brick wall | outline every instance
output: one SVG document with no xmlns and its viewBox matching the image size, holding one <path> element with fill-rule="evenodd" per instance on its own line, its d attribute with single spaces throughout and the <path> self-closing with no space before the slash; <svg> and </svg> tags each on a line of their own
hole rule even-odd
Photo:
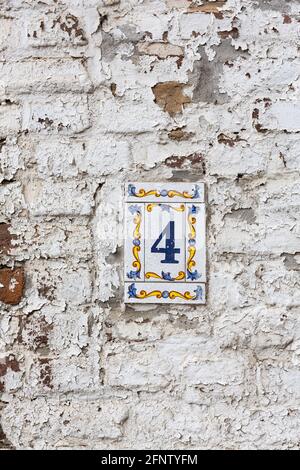
<svg viewBox="0 0 300 470">
<path fill-rule="evenodd" d="M 2 0 L 0 19 L 0 182 L 0 447 L 33 448 L 252 448 L 299 448 L 300 347 L 299 284 L 300 249 L 299 202 L 299 134 L 300 130 L 299 67 L 300 9 L 298 0 L 234 0 L 220 1 L 176 0 L 50 0 L 27 2 L 19 0 Z M 122 185 L 126 180 L 159 181 L 205 181 L 208 192 L 208 300 L 206 306 L 125 306 L 122 302 L 123 237 L 122 224 Z"/>
</svg>

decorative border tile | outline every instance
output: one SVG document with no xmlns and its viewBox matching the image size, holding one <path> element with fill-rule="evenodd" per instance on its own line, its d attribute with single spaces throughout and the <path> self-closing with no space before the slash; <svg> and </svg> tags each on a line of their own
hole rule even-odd
<svg viewBox="0 0 300 470">
<path fill-rule="evenodd" d="M 160 274 L 150 271 L 145 273 L 145 279 L 158 279 L 168 281 L 178 281 L 182 280 L 186 278 L 186 276 L 185 272 L 181 271 L 179 271 L 177 276 L 176 277 L 172 277 L 169 272 L 167 272 L 161 271 L 161 274 Z"/>
<path fill-rule="evenodd" d="M 204 183 L 194 183 L 191 187 L 191 183 L 151 183 L 147 182 L 143 183 L 139 182 L 128 182 L 126 189 L 126 200 L 131 202 L 135 201 L 150 202 L 193 202 L 204 202 Z"/>
<path fill-rule="evenodd" d="M 125 303 L 150 303 L 187 304 L 205 304 L 205 283 L 200 283 L 195 284 L 189 283 L 140 283 L 142 282 L 134 283 L 125 282 Z"/>
<path fill-rule="evenodd" d="M 205 209 L 205 204 L 187 204 L 186 243 L 186 266 L 187 282 L 206 282 L 206 232 Z"/>
<path fill-rule="evenodd" d="M 144 280 L 144 204 L 126 204 L 125 206 L 126 211 L 125 215 L 127 234 L 126 232 L 125 249 L 125 280 Z"/>
</svg>

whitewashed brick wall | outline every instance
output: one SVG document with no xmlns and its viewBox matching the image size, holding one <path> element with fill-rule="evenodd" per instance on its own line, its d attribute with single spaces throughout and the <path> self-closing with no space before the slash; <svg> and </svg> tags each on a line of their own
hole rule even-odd
<svg viewBox="0 0 300 470">
<path fill-rule="evenodd" d="M 300 440 L 300 289 L 299 158 L 300 108 L 300 4 L 298 0 L 214 0 L 0 0 L 0 421 L 0 447 L 33 448 L 186 449 L 203 448 L 298 449 Z M 205 181 L 208 195 L 208 296 L 207 306 L 123 306 L 123 184 L 127 181 Z"/>
</svg>

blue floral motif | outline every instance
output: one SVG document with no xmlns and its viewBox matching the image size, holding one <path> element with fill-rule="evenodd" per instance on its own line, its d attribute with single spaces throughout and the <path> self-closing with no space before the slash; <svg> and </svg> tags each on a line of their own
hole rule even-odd
<svg viewBox="0 0 300 470">
<path fill-rule="evenodd" d="M 170 272 L 166 273 L 162 271 L 161 274 L 162 278 L 165 280 L 172 281 L 174 280 L 171 276 Z"/>
<path fill-rule="evenodd" d="M 194 205 L 193 204 L 190 208 L 189 206 L 189 214 L 197 214 L 199 210 L 199 207 L 198 207 Z"/>
<path fill-rule="evenodd" d="M 164 197 L 166 197 L 168 195 L 168 191 L 166 189 L 162 189 L 160 192 L 160 195 Z"/>
<path fill-rule="evenodd" d="M 136 298 L 137 289 L 136 288 L 134 283 L 133 282 L 130 286 L 129 284 L 128 290 L 128 294 L 129 298 Z"/>
<path fill-rule="evenodd" d="M 192 188 L 193 197 L 192 195 L 193 199 L 199 198 L 200 196 L 199 189 L 199 185 L 195 185 L 193 189 Z"/>
<path fill-rule="evenodd" d="M 131 271 L 133 270 L 129 271 L 127 274 L 127 277 L 130 279 L 136 280 L 137 278 L 140 279 L 140 270 L 138 271 Z"/>
<path fill-rule="evenodd" d="M 141 211 L 141 206 L 137 205 L 130 205 L 128 208 L 132 215 L 134 215 L 136 213 L 140 213 Z"/>
<path fill-rule="evenodd" d="M 192 300 L 200 300 L 198 299 L 202 300 L 203 298 L 203 291 L 202 287 L 198 285 L 196 289 L 194 290 L 195 294 L 195 298 Z"/>
<path fill-rule="evenodd" d="M 196 280 L 200 278 L 201 276 L 201 274 L 200 276 L 197 270 L 196 270 L 193 272 L 192 272 L 188 270 L 187 271 L 187 279 L 189 279 L 193 281 L 194 280 Z"/>
<path fill-rule="evenodd" d="M 163 211 L 165 211 L 170 212 L 171 206 L 170 206 L 166 204 L 159 204 L 159 205 Z"/>
<path fill-rule="evenodd" d="M 167 291 L 163 291 L 162 293 L 162 297 L 166 299 L 167 298 L 169 297 L 169 292 Z"/>
<path fill-rule="evenodd" d="M 195 246 L 196 242 L 196 240 L 194 239 L 189 239 L 188 242 L 189 246 Z"/>
<path fill-rule="evenodd" d="M 128 186 L 128 195 L 131 196 L 136 196 L 136 187 L 134 185 L 130 184 Z"/>
</svg>

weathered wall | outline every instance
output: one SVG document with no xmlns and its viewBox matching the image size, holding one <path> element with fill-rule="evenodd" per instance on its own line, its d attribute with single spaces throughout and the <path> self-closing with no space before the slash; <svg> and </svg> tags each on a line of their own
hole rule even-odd
<svg viewBox="0 0 300 470">
<path fill-rule="evenodd" d="M 299 448 L 300 436 L 299 194 L 300 72 L 299 48 L 300 32 L 299 0 L 230 0 L 218 1 L 162 0 L 0 0 L 0 155 L 1 159 L 0 218 L 0 345 L 1 447 L 36 448 Z M 206 181 L 208 193 L 208 301 L 205 307 L 124 307 L 122 300 L 122 184 L 129 179 L 149 181 Z"/>
</svg>

